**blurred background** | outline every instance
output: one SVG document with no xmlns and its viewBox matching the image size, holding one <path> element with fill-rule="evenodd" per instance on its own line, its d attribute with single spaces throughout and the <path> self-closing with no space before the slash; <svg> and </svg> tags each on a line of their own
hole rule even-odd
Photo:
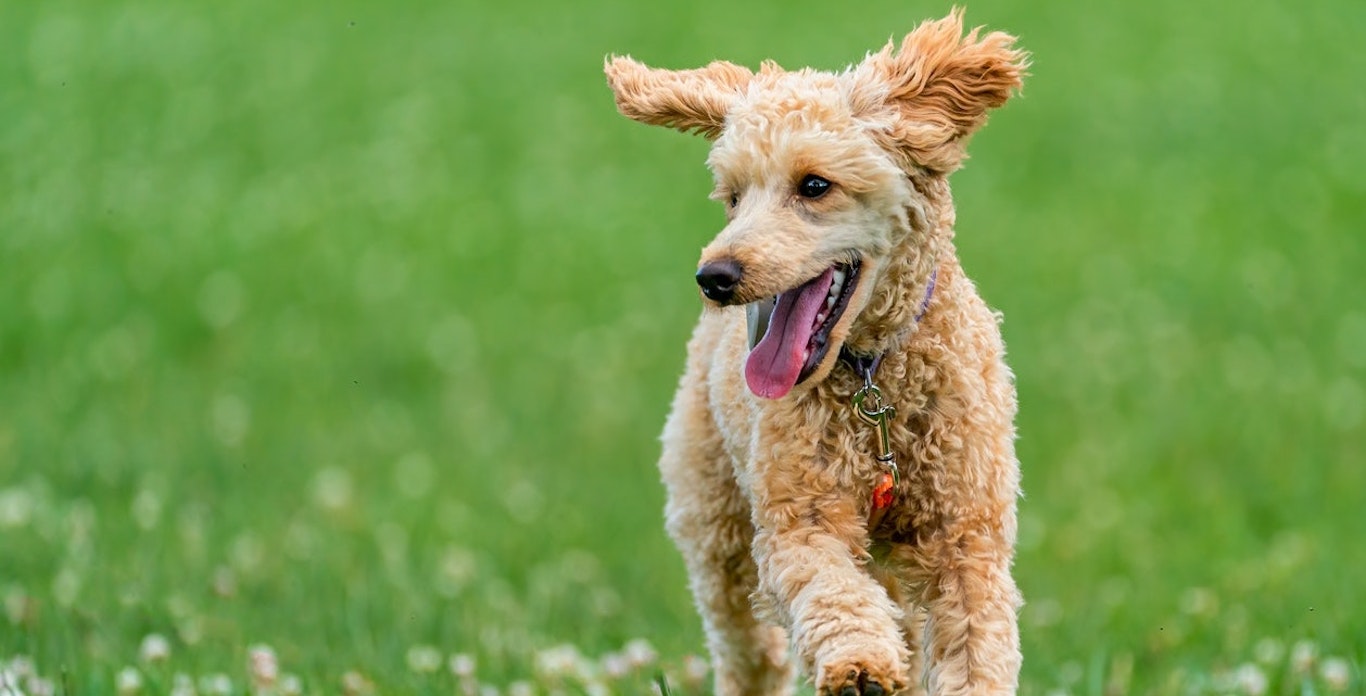
<svg viewBox="0 0 1366 696">
<path fill-rule="evenodd" d="M 57 1 L 0 4 L 0 411 L 0 675 L 61 693 L 243 693 L 250 689 L 314 693 L 647 693 L 656 670 L 680 693 L 699 693 L 701 634 L 680 560 L 662 529 L 656 441 L 700 306 L 691 277 L 699 249 L 722 225 L 699 140 L 617 116 L 600 70 L 609 51 L 680 69 L 717 59 L 839 69 L 950 7 L 939 2 L 464 3 Z M 981 0 L 967 6 L 967 22 L 1015 32 L 1035 60 L 1023 94 L 994 115 L 954 180 L 960 257 L 989 303 L 1000 310 L 1021 400 L 1018 450 L 1025 474 L 1016 576 L 1023 589 L 1024 693 L 1361 693 L 1366 644 L 1366 136 L 1366 4 L 1359 2 L 1027 3 Z"/>
</svg>

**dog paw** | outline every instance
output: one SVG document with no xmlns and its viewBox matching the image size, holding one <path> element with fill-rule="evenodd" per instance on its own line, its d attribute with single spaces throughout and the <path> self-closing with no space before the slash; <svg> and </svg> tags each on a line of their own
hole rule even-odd
<svg viewBox="0 0 1366 696">
<path fill-rule="evenodd" d="M 835 660 L 822 665 L 818 673 L 819 696 L 891 696 L 905 687 L 906 683 L 904 672 L 895 656 L 879 658 L 867 656 L 863 659 Z"/>
</svg>

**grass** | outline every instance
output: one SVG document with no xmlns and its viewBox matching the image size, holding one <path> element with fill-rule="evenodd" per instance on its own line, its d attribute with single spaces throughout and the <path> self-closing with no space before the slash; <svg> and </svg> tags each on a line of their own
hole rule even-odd
<svg viewBox="0 0 1366 696">
<path fill-rule="evenodd" d="M 699 140 L 633 124 L 615 114 L 599 68 L 608 51 L 680 68 L 715 58 L 838 68 L 948 5 L 695 2 L 668 8 L 626 3 L 459 4 L 78 2 L 0 4 L 0 352 L 0 672 L 28 693 L 247 693 L 451 693 L 496 686 L 504 693 L 646 693 L 661 670 L 675 693 L 696 693 L 701 636 L 679 559 L 661 530 L 656 438 L 698 306 L 690 278 L 698 249 L 720 227 Z M 1024 693 L 1364 693 L 1366 480 L 1366 92 L 1360 88 L 1366 5 L 1340 0 L 1296 7 L 1239 3 L 1022 4 L 985 0 L 969 7 L 968 20 L 1016 31 L 1036 58 L 1026 89 L 974 142 L 974 159 L 955 178 L 961 256 L 989 302 L 1001 309 L 1022 400 L 1019 449 L 1026 476 L 1016 574 L 1029 603 L 1023 612 Z M 574 686 L 585 669 L 599 686 Z"/>
</svg>

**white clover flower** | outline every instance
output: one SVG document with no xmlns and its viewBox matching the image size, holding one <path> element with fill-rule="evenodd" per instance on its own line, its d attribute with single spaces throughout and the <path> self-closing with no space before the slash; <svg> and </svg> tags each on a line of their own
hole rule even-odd
<svg viewBox="0 0 1366 696">
<path fill-rule="evenodd" d="M 191 677 L 184 673 L 176 673 L 173 678 L 170 696 L 197 696 L 197 692 Z"/>
<path fill-rule="evenodd" d="M 219 597 L 230 598 L 236 595 L 237 589 L 237 582 L 235 573 L 229 568 L 225 566 L 221 566 L 215 569 L 212 582 L 213 590 Z"/>
<path fill-rule="evenodd" d="M 1258 641 L 1254 648 L 1254 655 L 1257 661 L 1264 665 L 1271 666 L 1279 664 L 1285 653 L 1285 647 L 1282 642 L 1274 638 L 1267 637 Z"/>
<path fill-rule="evenodd" d="M 1217 612 L 1218 598 L 1212 590 L 1202 587 L 1193 587 L 1186 589 L 1181 598 L 1181 608 L 1183 612 L 1195 616 L 1208 616 Z"/>
<path fill-rule="evenodd" d="M 407 666 L 410 670 L 417 673 L 434 673 L 441 667 L 442 655 L 438 649 L 429 645 L 412 646 L 407 652 L 406 657 Z"/>
<path fill-rule="evenodd" d="M 477 574 L 477 565 L 475 555 L 468 550 L 458 547 L 450 547 L 445 549 L 439 562 L 435 579 L 436 590 L 443 596 L 452 598 L 460 594 L 463 589 L 468 586 Z"/>
<path fill-rule="evenodd" d="M 171 650 L 170 642 L 161 634 L 152 633 L 144 637 L 140 645 L 139 653 L 142 661 L 146 663 L 163 662 L 169 658 Z"/>
<path fill-rule="evenodd" d="M 217 673 L 200 678 L 199 689 L 205 696 L 232 696 L 234 690 L 231 679 L 225 674 Z"/>
<path fill-rule="evenodd" d="M 1295 643 L 1291 652 L 1291 663 L 1294 670 L 1300 674 L 1308 674 L 1312 668 L 1316 660 L 1317 654 L 1317 648 L 1316 644 L 1308 640 L 1300 640 Z"/>
<path fill-rule="evenodd" d="M 35 675 L 29 677 L 27 684 L 28 692 L 28 696 L 55 696 L 56 692 L 55 684 L 49 680 Z"/>
<path fill-rule="evenodd" d="M 117 693 L 121 696 L 126 696 L 139 693 L 143 685 L 141 672 L 131 667 L 125 667 L 117 673 L 115 682 Z"/>
<path fill-rule="evenodd" d="M 347 696 L 365 696 L 374 692 L 374 685 L 363 675 L 356 671 L 352 670 L 343 674 L 342 679 L 343 693 Z"/>
<path fill-rule="evenodd" d="M 1346 691 L 1351 680 L 1351 667 L 1345 659 L 1336 657 L 1331 657 L 1324 660 L 1320 666 L 1320 675 L 1330 691 L 1337 692 L 1342 692 Z"/>
<path fill-rule="evenodd" d="M 614 680 L 618 680 L 624 677 L 630 673 L 632 666 L 628 658 L 623 653 L 607 653 L 601 657 L 600 662 L 602 672 L 605 677 Z"/>
<path fill-rule="evenodd" d="M 323 508 L 334 512 L 346 509 L 350 505 L 353 495 L 353 488 L 350 474 L 346 470 L 334 467 L 329 467 L 318 471 L 313 480 L 313 497 L 316 504 Z"/>
<path fill-rule="evenodd" d="M 20 696 L 24 695 L 19 689 L 20 678 L 10 667 L 0 666 L 0 694 L 8 696 L 11 692 Z"/>
<path fill-rule="evenodd" d="M 303 693 L 303 686 L 299 677 L 293 674 L 285 674 L 280 678 L 279 685 L 279 692 L 281 696 L 301 696 Z"/>
<path fill-rule="evenodd" d="M 248 670 L 253 686 L 257 688 L 268 688 L 274 686 L 279 676 L 278 658 L 274 650 L 269 646 L 262 644 L 257 644 L 248 647 Z"/>
<path fill-rule="evenodd" d="M 535 655 L 535 663 L 537 674 L 548 677 L 560 677 L 574 675 L 580 673 L 580 664 L 583 660 L 576 647 L 569 644 L 561 644 L 539 652 Z"/>
<path fill-rule="evenodd" d="M 535 696 L 535 690 L 531 683 L 526 681 L 515 681 L 508 685 L 507 690 L 507 696 Z"/>
<path fill-rule="evenodd" d="M 17 687 L 17 680 L 36 676 L 37 672 L 32 659 L 24 655 L 19 655 L 12 658 L 9 664 L 8 668 L 15 680 L 15 684 Z"/>
<path fill-rule="evenodd" d="M 463 653 L 457 653 L 450 656 L 449 661 L 449 668 L 453 675 L 464 680 L 474 675 L 476 668 L 476 664 L 475 659 L 471 655 Z"/>
<path fill-rule="evenodd" d="M 1268 690 L 1268 680 L 1265 674 L 1259 666 L 1253 663 L 1244 663 L 1238 667 L 1234 673 L 1233 678 L 1237 688 L 1243 693 L 1249 696 L 1263 696 Z"/>
<path fill-rule="evenodd" d="M 500 696 L 500 692 L 496 686 L 489 684 L 481 684 L 478 692 L 479 696 Z"/>
<path fill-rule="evenodd" d="M 697 684 L 705 680 L 710 671 L 710 664 L 706 659 L 694 654 L 690 654 L 683 658 L 683 676 L 686 681 L 691 684 Z"/>
<path fill-rule="evenodd" d="M 650 666 L 657 660 L 658 654 L 650 642 L 642 638 L 637 638 L 627 643 L 623 650 L 624 655 L 633 668 L 640 669 Z"/>
<path fill-rule="evenodd" d="M 16 528 L 26 525 L 32 516 L 35 505 L 28 490 L 17 488 L 0 489 L 0 528 Z"/>
<path fill-rule="evenodd" d="M 133 519 L 142 530 L 150 530 L 155 528 L 160 519 L 162 510 L 162 502 L 159 496 L 153 491 L 144 489 L 135 496 L 131 508 Z"/>
</svg>

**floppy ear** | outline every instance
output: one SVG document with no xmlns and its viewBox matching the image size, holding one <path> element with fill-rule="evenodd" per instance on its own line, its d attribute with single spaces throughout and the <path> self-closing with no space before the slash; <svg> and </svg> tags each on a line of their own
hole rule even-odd
<svg viewBox="0 0 1366 696">
<path fill-rule="evenodd" d="M 748 85 L 754 74 L 746 68 L 722 61 L 713 62 L 703 68 L 677 71 L 651 68 L 629 57 L 609 56 L 605 63 L 604 69 L 619 110 L 623 115 L 646 124 L 667 126 L 686 133 L 697 132 L 712 140 L 719 135 L 723 127 L 726 114 Z"/>
<path fill-rule="evenodd" d="M 883 134 L 890 147 L 904 149 L 916 164 L 945 174 L 958 168 L 966 157 L 965 149 L 967 138 L 987 121 L 987 110 L 1001 106 L 1020 86 L 1029 62 L 1027 53 L 1014 47 L 1015 36 L 995 31 L 979 37 L 979 27 L 963 35 L 962 10 L 956 7 L 946 18 L 924 22 L 905 38 L 898 51 L 891 41 L 879 53 L 871 54 L 853 70 L 852 104 L 856 112 L 873 113 L 893 109 L 892 124 Z"/>
</svg>

